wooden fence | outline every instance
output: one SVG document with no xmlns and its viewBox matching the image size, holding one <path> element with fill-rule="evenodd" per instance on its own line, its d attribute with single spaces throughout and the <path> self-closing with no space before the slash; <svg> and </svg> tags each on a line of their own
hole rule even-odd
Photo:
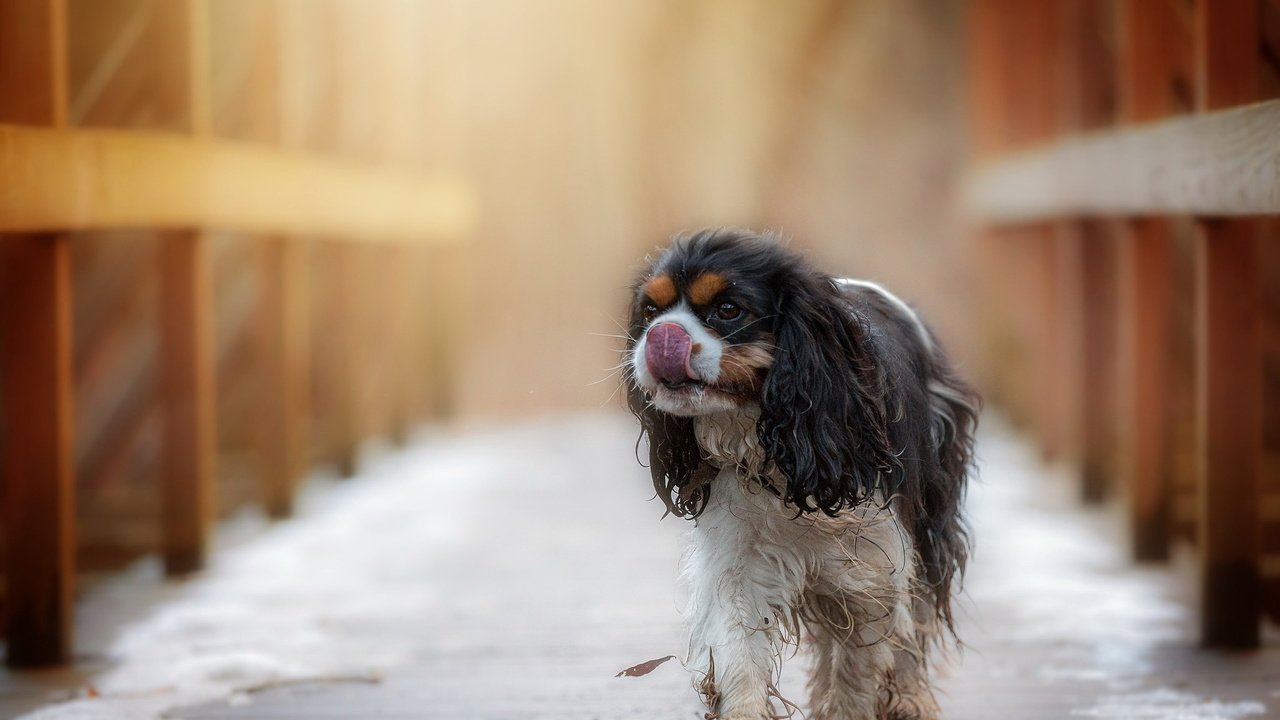
<svg viewBox="0 0 1280 720">
<path fill-rule="evenodd" d="M 73 308 L 73 245 L 104 231 L 147 231 L 158 250 L 158 345 L 153 364 L 159 425 L 160 548 L 168 573 L 188 573 L 204 565 L 215 508 L 218 364 L 210 233 L 235 230 L 260 248 L 249 260 L 263 279 L 249 344 L 264 377 L 251 414 L 262 454 L 260 499 L 273 517 L 289 514 L 296 484 L 309 464 L 313 349 L 342 356 L 334 392 L 343 399 L 328 406 L 343 429 L 339 461 L 350 470 L 357 442 L 375 429 L 361 420 L 353 392 L 375 369 L 349 355 L 372 336 L 355 334 L 374 321 L 385 324 L 391 344 L 374 350 L 392 358 L 377 368 L 412 386 L 427 339 L 417 308 L 400 308 L 412 292 L 374 309 L 359 296 L 381 283 L 403 291 L 423 280 L 404 269 L 424 260 L 414 248 L 464 238 L 476 214 L 469 188 L 458 179 L 396 164 L 395 133 L 379 157 L 335 157 L 333 144 L 309 142 L 306 130 L 348 99 L 296 92 L 317 70 L 309 61 L 340 50 L 306 38 L 323 9 L 290 0 L 0 0 L 0 448 L 0 495 L 7 662 L 18 667 L 65 662 L 72 653 L 72 605 L 76 571 L 75 394 Z M 139 431 L 150 411 L 146 403 L 109 415 L 103 459 Z M 332 284 L 309 287 L 311 243 L 331 244 Z M 318 303 L 336 295 L 324 338 L 308 339 L 311 298 Z M 249 89 L 225 104 L 211 100 L 232 68 Z M 423 409 L 401 403 L 391 424 L 402 427 Z M 377 278 L 376 283 L 352 275 L 356 262 Z M 357 257 L 354 248 L 371 244 L 387 249 Z M 223 105 L 235 108 L 237 121 L 220 122 Z M 105 384 L 124 387 L 122 378 L 106 378 Z"/>
<path fill-rule="evenodd" d="M 1280 401 L 1277 289 L 1280 285 L 1276 214 L 1280 214 L 1280 99 L 1280 63 L 1280 4 L 1272 0 L 978 0 L 969 10 L 972 121 L 977 162 L 967 201 L 981 228 L 987 325 L 996 351 L 987 369 L 989 384 L 1036 433 L 1048 455 L 1080 460 L 1083 498 L 1094 502 L 1116 495 L 1128 506 L 1134 557 L 1141 561 L 1164 561 L 1178 536 L 1195 542 L 1199 566 L 1201 637 L 1205 646 L 1257 647 L 1262 613 L 1280 618 Z"/>
</svg>

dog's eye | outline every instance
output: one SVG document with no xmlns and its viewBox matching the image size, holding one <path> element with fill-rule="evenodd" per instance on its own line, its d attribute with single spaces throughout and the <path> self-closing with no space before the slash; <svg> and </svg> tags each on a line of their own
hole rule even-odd
<svg viewBox="0 0 1280 720">
<path fill-rule="evenodd" d="M 718 307 L 715 314 L 720 320 L 730 321 L 738 319 L 742 314 L 742 308 L 731 302 L 723 302 Z"/>
<path fill-rule="evenodd" d="M 642 310 L 643 317 L 647 321 L 655 317 L 658 311 L 658 307 L 653 303 L 644 303 Z"/>
</svg>

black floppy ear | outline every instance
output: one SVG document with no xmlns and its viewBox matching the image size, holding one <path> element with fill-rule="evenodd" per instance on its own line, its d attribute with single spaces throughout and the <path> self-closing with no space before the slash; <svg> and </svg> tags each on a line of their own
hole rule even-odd
<svg viewBox="0 0 1280 720">
<path fill-rule="evenodd" d="M 774 331 L 776 344 L 775 359 L 763 386 L 758 432 L 770 463 L 787 478 L 786 499 L 803 511 L 821 510 L 830 515 L 871 498 L 880 483 L 888 483 L 898 461 L 888 440 L 880 372 L 873 361 L 866 324 L 851 309 L 833 283 L 827 277 L 806 273 L 784 279 L 776 301 Z"/>
<path fill-rule="evenodd" d="M 628 407 L 642 425 L 641 442 L 647 435 L 649 447 L 649 468 L 657 495 L 664 503 L 668 512 L 679 517 L 696 517 L 702 513 L 710 494 L 710 481 L 714 474 L 714 468 L 705 461 L 697 444 L 692 418 L 670 415 L 653 408 L 648 399 L 634 383 L 628 382 Z"/>
</svg>

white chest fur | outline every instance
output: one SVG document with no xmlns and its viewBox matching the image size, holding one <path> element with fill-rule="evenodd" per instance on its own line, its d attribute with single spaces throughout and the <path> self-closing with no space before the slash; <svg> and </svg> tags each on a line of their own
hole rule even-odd
<svg viewBox="0 0 1280 720">
<path fill-rule="evenodd" d="M 840 679 L 844 690 L 834 713 L 820 713 L 821 717 L 871 717 L 877 701 L 876 684 L 898 663 L 895 653 L 919 656 L 918 635 L 909 607 L 914 574 L 914 548 L 890 507 L 875 502 L 829 517 L 822 513 L 797 514 L 794 507 L 760 485 L 765 459 L 757 434 L 758 406 L 736 412 L 699 417 L 694 425 L 698 444 L 719 469 L 705 511 L 697 520 L 683 574 L 690 594 L 686 614 L 690 632 L 688 664 L 698 685 L 713 677 L 724 717 L 760 717 L 767 712 L 768 696 L 783 646 L 803 634 L 798 619 L 830 657 L 834 647 L 845 647 L 855 672 Z M 845 676 L 845 669 L 825 668 L 826 676 Z"/>
<path fill-rule="evenodd" d="M 704 452 L 708 454 L 711 463 L 721 469 L 736 468 L 744 480 L 759 478 L 763 471 L 764 453 L 759 441 L 756 425 L 760 415 L 759 405 L 749 404 L 735 411 L 697 417 L 694 424 L 696 440 Z"/>
</svg>

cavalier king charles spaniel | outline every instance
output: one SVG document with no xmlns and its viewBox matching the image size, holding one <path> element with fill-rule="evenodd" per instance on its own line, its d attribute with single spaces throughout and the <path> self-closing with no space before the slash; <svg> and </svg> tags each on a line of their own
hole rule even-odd
<svg viewBox="0 0 1280 720">
<path fill-rule="evenodd" d="M 951 601 L 968 557 L 969 541 L 960 508 L 970 467 L 979 399 L 952 369 L 936 339 L 908 304 L 875 283 L 830 277 L 778 243 L 775 237 L 719 228 L 679 237 L 654 260 L 635 285 L 626 360 L 628 404 L 641 423 L 655 489 L 671 514 L 695 520 L 684 573 L 689 586 L 687 664 L 712 718 L 758 720 L 796 709 L 775 687 L 786 647 L 797 643 L 811 654 L 810 716 L 816 720 L 925 720 L 939 716 L 928 673 L 930 652 L 954 636 Z"/>
</svg>

